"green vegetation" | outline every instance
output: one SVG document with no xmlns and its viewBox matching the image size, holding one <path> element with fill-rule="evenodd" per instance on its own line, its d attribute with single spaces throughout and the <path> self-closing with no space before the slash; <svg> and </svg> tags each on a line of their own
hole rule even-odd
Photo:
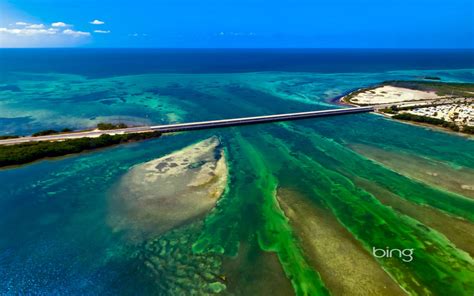
<svg viewBox="0 0 474 296">
<path fill-rule="evenodd" d="M 19 136 L 15 135 L 2 135 L 4 136 L 0 136 L 0 140 L 4 140 L 9 139 L 19 138 Z"/>
<path fill-rule="evenodd" d="M 441 126 L 448 122 L 441 119 L 424 116 L 417 115 L 408 113 L 399 113 L 401 114 L 394 115 L 392 118 L 396 119 L 414 121 L 416 122 L 427 123 Z"/>
<path fill-rule="evenodd" d="M 69 128 L 65 128 L 59 131 L 53 129 L 49 129 L 37 132 L 32 134 L 33 137 L 44 136 L 62 133 L 66 133 L 73 132 L 73 130 Z M 100 123 L 96 125 L 99 130 L 110 130 L 126 128 L 128 127 L 126 124 L 122 123 L 112 124 L 114 123 Z"/>
<path fill-rule="evenodd" d="M 32 134 L 33 137 L 44 136 L 48 135 L 57 134 L 60 132 L 52 129 L 47 129 L 49 130 L 45 130 L 37 132 Z"/>
<path fill-rule="evenodd" d="M 60 131 L 55 130 L 51 129 L 40 131 L 32 134 L 33 137 L 44 136 L 51 135 L 55 134 L 64 133 L 72 132 L 73 130 L 69 128 L 65 128 Z"/>
<path fill-rule="evenodd" d="M 139 141 L 158 137 L 162 134 L 159 132 L 148 132 L 146 133 L 137 133 L 118 135 L 102 135 L 97 138 L 90 138 L 70 139 L 59 142 L 47 142 L 49 141 L 35 142 L 0 146 L 0 167 L 12 165 L 16 165 L 28 163 L 37 160 L 48 157 L 54 157 L 96 149 L 124 143 Z"/>
<path fill-rule="evenodd" d="M 392 106 L 382 109 L 380 109 L 381 112 L 386 113 L 393 114 L 397 114 L 400 109 L 396 105 L 392 105 Z"/>
<path fill-rule="evenodd" d="M 65 128 L 59 131 L 53 129 L 49 129 L 33 133 L 32 135 L 33 137 L 44 136 L 62 133 L 66 133 L 73 132 L 73 130 L 69 128 Z M 96 125 L 99 130 L 110 130 L 126 128 L 128 127 L 126 124 L 122 123 L 112 124 L 114 123 L 100 123 Z"/>
<path fill-rule="evenodd" d="M 474 133 L 474 128 L 469 126 L 463 126 L 461 129 L 459 126 L 452 122 L 448 122 L 444 120 L 441 119 L 424 116 L 417 115 L 408 113 L 402 113 L 392 116 L 392 118 L 402 120 L 411 121 L 430 124 L 445 127 L 457 132 L 461 132 L 465 133 L 472 134 Z"/>
<path fill-rule="evenodd" d="M 128 126 L 126 124 L 122 123 L 113 124 L 111 123 L 100 123 L 96 125 L 99 130 L 109 130 L 118 129 L 127 128 Z"/>
<path fill-rule="evenodd" d="M 470 134 L 474 134 L 474 126 L 466 126 L 468 125 L 464 126 L 463 127 L 461 131 L 464 133 Z"/>
</svg>

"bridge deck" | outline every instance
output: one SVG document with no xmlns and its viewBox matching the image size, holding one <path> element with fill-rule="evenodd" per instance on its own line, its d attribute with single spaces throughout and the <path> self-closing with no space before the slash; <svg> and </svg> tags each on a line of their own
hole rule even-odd
<svg viewBox="0 0 474 296">
<path fill-rule="evenodd" d="M 293 113 L 271 115 L 228 119 L 198 122 L 175 124 L 152 126 L 149 127 L 150 129 L 163 132 L 172 132 L 190 130 L 224 127 L 243 125 L 250 124 L 255 124 L 267 122 L 283 121 L 310 118 L 329 116 L 369 112 L 375 111 L 373 107 L 356 107 L 352 108 L 336 109 Z"/>
<path fill-rule="evenodd" d="M 44 136 L 32 137 L 30 136 L 10 139 L 0 140 L 0 145 L 7 145 L 23 143 L 35 141 L 58 141 L 68 139 L 74 139 L 88 137 L 97 137 L 104 134 L 112 134 L 133 133 L 155 131 L 166 133 L 193 130 L 206 129 L 224 127 L 263 123 L 270 122 L 293 120 L 311 118 L 361 113 L 370 112 L 374 111 L 374 107 L 352 107 L 354 108 L 335 109 L 293 113 L 270 115 L 218 120 L 175 124 L 137 127 L 133 127 L 113 130 L 99 130 L 68 133 L 56 134 Z"/>
</svg>

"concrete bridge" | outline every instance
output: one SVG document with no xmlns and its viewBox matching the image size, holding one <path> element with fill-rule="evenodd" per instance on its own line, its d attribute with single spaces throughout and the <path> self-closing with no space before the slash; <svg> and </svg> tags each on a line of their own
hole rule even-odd
<svg viewBox="0 0 474 296">
<path fill-rule="evenodd" d="M 270 122 L 294 120 L 321 117 L 335 116 L 370 112 L 374 112 L 374 107 L 355 107 L 351 108 L 335 109 L 292 113 L 270 115 L 227 119 L 206 121 L 186 123 L 162 125 L 124 128 L 125 129 L 83 131 L 34 137 L 30 136 L 10 139 L 0 140 L 0 145 L 7 145 L 31 142 L 40 141 L 59 141 L 69 139 L 74 139 L 88 137 L 97 137 L 101 135 L 107 134 L 111 135 L 115 134 L 134 133 L 157 131 L 164 133 L 178 132 L 185 131 L 215 128 L 255 124 Z"/>
<path fill-rule="evenodd" d="M 229 119 L 207 121 L 188 123 L 175 124 L 151 126 L 149 128 L 153 130 L 163 132 L 163 133 L 170 132 L 204 129 L 216 128 L 234 126 L 254 124 L 269 122 L 293 120 L 320 117 L 342 115 L 369 112 L 374 112 L 374 107 L 355 107 L 353 108 L 335 109 L 293 113 L 248 117 Z"/>
</svg>

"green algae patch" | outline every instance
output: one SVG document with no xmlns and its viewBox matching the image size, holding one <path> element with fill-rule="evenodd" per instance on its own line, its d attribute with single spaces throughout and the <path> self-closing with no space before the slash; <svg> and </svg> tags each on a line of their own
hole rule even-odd
<svg viewBox="0 0 474 296">
<path fill-rule="evenodd" d="M 318 273 L 308 265 L 302 251 L 298 245 L 288 221 L 279 207 L 275 197 L 277 181 L 271 174 L 260 152 L 241 136 L 237 135 L 234 143 L 228 145 L 233 160 L 230 171 L 230 188 L 226 195 L 222 198 L 217 207 L 206 219 L 204 229 L 199 238 L 193 246 L 193 251 L 198 254 L 213 253 L 225 254 L 231 256 L 236 256 L 240 240 L 247 240 L 256 234 L 259 246 L 262 250 L 276 254 L 286 275 L 292 283 L 293 288 L 297 295 L 329 295 Z M 245 217 L 241 216 L 244 211 L 246 213 Z M 237 151 L 234 147 L 239 147 Z"/>
<path fill-rule="evenodd" d="M 349 147 L 359 154 L 367 158 L 372 160 L 378 164 L 405 176 L 419 181 L 423 183 L 473 199 L 474 199 L 474 170 L 461 166 L 454 167 L 448 163 L 433 160 L 413 154 L 404 153 L 403 151 L 398 151 L 387 149 L 382 149 L 368 145 L 360 144 L 349 145 Z"/>
<path fill-rule="evenodd" d="M 434 229 L 435 229 L 444 235 L 460 249 L 466 251 L 472 258 L 474 255 L 474 225 L 468 221 L 447 215 L 443 212 L 437 210 L 433 208 L 419 205 L 405 200 L 399 197 L 378 185 L 361 178 L 356 178 L 354 181 L 357 186 L 369 192 L 384 204 L 393 208 L 398 212 L 411 217 Z"/>
<path fill-rule="evenodd" d="M 209 290 L 213 293 L 220 293 L 226 289 L 226 286 L 223 284 L 219 282 L 214 282 L 208 285 Z"/>
<path fill-rule="evenodd" d="M 409 201 L 422 205 L 427 205 L 433 207 L 451 215 L 463 218 L 472 222 L 474 221 L 474 200 L 468 198 L 461 195 L 431 187 L 428 185 L 401 175 L 370 160 L 356 153 L 333 140 L 321 136 L 308 129 L 291 127 L 285 133 L 287 141 L 298 145 L 300 153 L 307 155 L 310 160 L 324 166 L 331 170 L 335 171 L 346 177 L 359 176 L 378 184 L 399 196 Z"/>
<path fill-rule="evenodd" d="M 197 254 L 211 253 L 218 254 L 224 254 L 233 257 L 237 255 L 240 240 L 238 231 L 241 214 L 240 213 L 242 200 L 236 196 L 236 189 L 238 185 L 238 180 L 233 174 L 235 162 L 231 161 L 228 164 L 229 177 L 227 180 L 227 185 L 222 196 L 216 206 L 205 219 L 203 230 L 192 246 L 193 252 Z M 225 155 L 232 154 L 227 147 L 224 147 Z"/>
<path fill-rule="evenodd" d="M 363 248 L 362 244 L 354 238 L 352 234 L 339 223 L 332 212 L 313 202 L 307 193 L 303 194 L 294 188 L 290 189 L 279 187 L 277 196 L 279 204 L 288 219 L 311 266 L 317 269 L 330 293 L 335 296 L 351 295 L 356 296 L 399 296 L 407 294 L 400 287 L 378 263 L 369 251 Z"/>
<path fill-rule="evenodd" d="M 297 244 L 291 228 L 283 212 L 278 206 L 275 196 L 276 192 L 276 182 L 272 192 L 268 192 L 264 193 L 267 202 L 264 204 L 262 214 L 265 218 L 265 223 L 263 229 L 259 231 L 259 244 L 264 251 L 272 252 L 276 252 L 285 272 L 290 279 L 297 295 L 329 295 L 328 291 L 325 287 L 319 275 L 307 262 L 302 251 Z"/>
<path fill-rule="evenodd" d="M 376 259 L 407 292 L 417 295 L 429 295 L 433 293 L 441 293 L 445 295 L 469 295 L 474 289 L 474 260 L 465 252 L 456 248 L 444 235 L 414 219 L 396 212 L 391 208 L 383 205 L 369 193 L 354 186 L 350 179 L 336 171 L 328 169 L 320 164 L 325 162 L 322 153 L 317 162 L 307 155 L 299 153 L 294 155 L 292 167 L 287 168 L 296 179 L 301 178 L 303 187 L 311 188 L 313 198 L 327 205 L 337 218 L 363 245 L 370 253 L 373 247 L 379 248 L 414 249 L 414 255 L 413 262 L 404 262 L 399 257 L 383 258 Z M 283 141 L 277 140 L 283 155 L 290 155 L 291 150 Z"/>
<path fill-rule="evenodd" d="M 306 261 L 301 250 L 297 244 L 293 232 L 276 199 L 276 190 L 277 184 L 276 180 L 270 173 L 259 153 L 247 142 L 243 142 L 245 149 L 249 154 L 254 156 L 254 166 L 260 171 L 257 186 L 260 190 L 263 200 L 261 211 L 263 218 L 263 225 L 258 231 L 258 239 L 260 247 L 265 251 L 276 252 L 285 272 L 290 279 L 297 295 L 329 295 L 318 273 L 311 268 Z"/>
</svg>

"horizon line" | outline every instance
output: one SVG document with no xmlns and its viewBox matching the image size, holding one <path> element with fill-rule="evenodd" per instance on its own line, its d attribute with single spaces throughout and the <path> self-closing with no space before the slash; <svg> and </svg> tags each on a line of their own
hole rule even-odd
<svg viewBox="0 0 474 296">
<path fill-rule="evenodd" d="M 360 50 L 474 50 L 474 47 L 453 48 L 449 47 L 0 47 L 0 50 L 9 49 L 133 49 L 145 49 L 168 50 L 291 50 Z"/>
</svg>

